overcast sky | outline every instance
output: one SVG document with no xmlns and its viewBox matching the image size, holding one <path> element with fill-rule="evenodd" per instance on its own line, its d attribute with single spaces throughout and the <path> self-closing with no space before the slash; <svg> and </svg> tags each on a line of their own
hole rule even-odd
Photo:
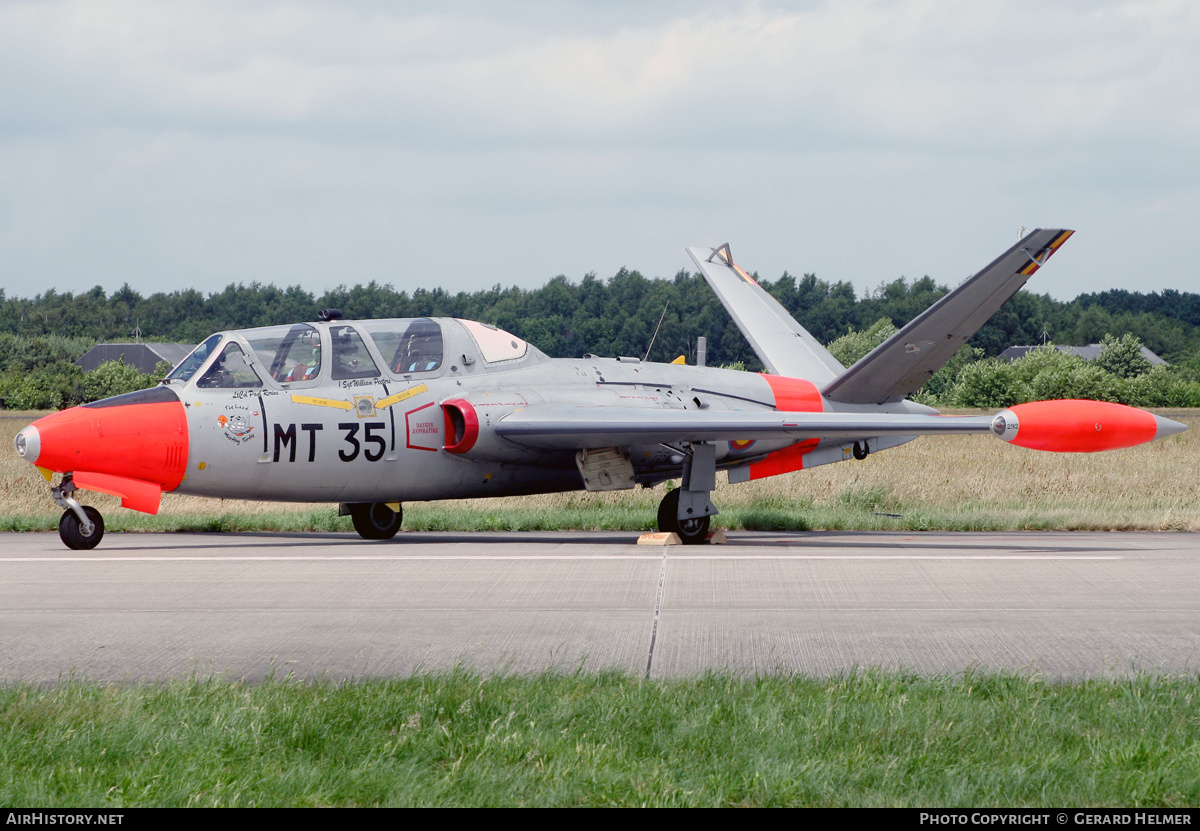
<svg viewBox="0 0 1200 831">
<path fill-rule="evenodd" d="M 0 285 L 11 297 L 130 284 L 142 293 L 183 288 L 217 291 L 232 282 L 299 284 L 312 291 L 373 280 L 403 289 L 440 286 L 454 292 L 503 285 L 538 286 L 557 274 L 610 276 L 622 266 L 664 278 L 691 267 L 683 248 L 729 242 L 739 264 L 774 280 L 785 270 L 852 282 L 861 290 L 907 275 L 954 285 L 1013 244 L 1018 227 L 1072 227 L 1079 232 L 1027 287 L 1063 299 L 1106 288 L 1200 290 L 1200 5 L 1186 0 L 967 3 L 924 0 L 809 2 L 346 2 L 116 2 L 0 2 Z"/>
</svg>

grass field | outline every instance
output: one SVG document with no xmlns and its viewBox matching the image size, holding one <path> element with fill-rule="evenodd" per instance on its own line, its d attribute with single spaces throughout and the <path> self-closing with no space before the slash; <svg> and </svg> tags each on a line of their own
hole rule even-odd
<svg viewBox="0 0 1200 831">
<path fill-rule="evenodd" d="M 505 806 L 1196 806 L 1200 801 L 1200 688 L 1195 679 L 1144 678 L 1056 685 L 1017 676 L 968 675 L 946 679 L 866 673 L 836 679 L 768 678 L 744 682 L 723 676 L 650 683 L 614 674 L 483 678 L 465 672 L 335 685 L 274 681 L 252 686 L 214 680 L 131 687 L 70 682 L 48 689 L 13 685 L 0 689 L 0 806 Z"/>
<path fill-rule="evenodd" d="M 719 484 L 713 499 L 722 512 L 714 524 L 728 529 L 1073 530 L 1200 530 L 1200 431 L 1190 429 L 1180 435 L 1134 448 L 1099 454 L 1055 454 L 1017 448 L 988 436 L 927 437 L 867 458 L 740 485 Z M 485 500 L 405 503 L 405 528 L 412 530 L 544 530 L 564 528 L 642 530 L 651 528 L 664 487 L 605 493 L 577 493 Z M 119 508 L 116 498 L 89 494 L 87 499 L 104 513 L 108 530 L 350 530 L 349 519 L 336 517 L 336 506 L 265 503 L 166 495 L 159 516 L 151 517 Z M 61 512 L 49 497 L 46 482 L 13 452 L 0 450 L 0 530 L 52 530 Z M 0 447 L 8 446 L 26 418 L 0 418 Z M 1190 425 L 1199 425 L 1200 410 L 1170 413 Z"/>
</svg>

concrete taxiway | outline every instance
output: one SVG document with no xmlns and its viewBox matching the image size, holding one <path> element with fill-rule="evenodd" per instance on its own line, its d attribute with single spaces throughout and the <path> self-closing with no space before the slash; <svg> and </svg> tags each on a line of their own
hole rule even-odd
<svg viewBox="0 0 1200 831">
<path fill-rule="evenodd" d="M 973 668 L 1036 672 L 1047 678 L 1126 676 L 1137 672 L 1192 673 L 1200 663 L 1200 535 L 1164 533 L 731 533 L 728 546 L 650 548 L 637 546 L 632 533 L 405 533 L 386 543 L 369 543 L 347 534 L 109 534 L 96 552 L 67 551 L 54 534 L 0 534 L 0 680 L 54 682 L 71 676 L 114 681 L 158 680 L 189 675 L 260 679 L 270 674 L 332 678 L 389 677 L 462 665 L 481 672 L 612 669 L 650 678 L 693 675 L 712 670 L 741 674 L 796 673 L 827 675 L 869 667 L 949 674 Z"/>
</svg>

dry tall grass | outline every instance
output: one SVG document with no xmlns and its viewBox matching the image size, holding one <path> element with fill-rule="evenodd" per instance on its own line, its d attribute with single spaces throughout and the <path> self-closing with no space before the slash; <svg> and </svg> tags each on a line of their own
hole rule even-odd
<svg viewBox="0 0 1200 831">
<path fill-rule="evenodd" d="M 870 457 L 740 485 L 720 484 L 713 499 L 727 517 L 763 510 L 784 509 L 806 513 L 813 527 L 845 527 L 848 508 L 860 527 L 888 527 L 887 519 L 871 520 L 882 513 L 901 513 L 908 517 L 906 527 L 971 528 L 1009 528 L 1200 530 L 1200 429 L 1190 429 L 1183 434 L 1136 448 L 1098 454 L 1054 454 L 1017 448 L 987 436 L 929 437 Z M 426 510 L 507 511 L 551 511 L 570 507 L 601 511 L 607 506 L 618 506 L 653 517 L 663 492 L 662 487 L 600 494 L 577 493 L 429 504 Z M 58 516 L 41 475 L 11 450 L 0 450 L 0 516 Z M 179 517 L 279 513 L 279 504 L 166 495 L 161 515 Z M 39 413 L 17 418 L 8 412 L 0 420 L 0 447 L 11 448 L 13 435 Z M 90 494 L 88 500 L 107 515 L 117 509 L 116 498 Z M 1200 410 L 1165 413 L 1200 428 Z M 842 519 L 831 523 L 821 519 L 840 510 Z M 313 505 L 287 506 L 308 513 Z"/>
</svg>

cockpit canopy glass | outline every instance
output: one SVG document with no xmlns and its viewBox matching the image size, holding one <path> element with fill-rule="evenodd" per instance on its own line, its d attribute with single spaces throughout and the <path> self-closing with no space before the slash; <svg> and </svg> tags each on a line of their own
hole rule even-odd
<svg viewBox="0 0 1200 831">
<path fill-rule="evenodd" d="M 460 320 L 475 340 L 485 361 L 489 363 L 518 359 L 524 357 L 528 350 L 528 344 L 523 340 L 495 326 L 467 320 Z"/>
<path fill-rule="evenodd" d="M 333 355 L 332 376 L 333 380 L 372 378 L 379 376 L 379 371 L 362 338 L 355 329 L 347 325 L 332 325 L 330 329 Z"/>
<path fill-rule="evenodd" d="M 369 336 L 382 356 L 388 363 L 389 370 L 398 373 L 429 372 L 437 369 L 442 365 L 444 347 L 441 327 L 438 323 L 427 318 L 412 319 L 394 319 L 362 322 L 358 324 Z"/>
<path fill-rule="evenodd" d="M 297 324 L 289 326 L 266 327 L 245 332 L 247 339 L 257 358 L 274 380 L 284 383 L 288 383 L 315 379 L 320 371 L 322 360 L 320 334 L 315 327 L 305 324 Z"/>
<path fill-rule="evenodd" d="M 194 349 L 165 377 L 170 380 L 188 381 L 214 352 L 223 337 L 219 334 L 214 334 Z"/>
<path fill-rule="evenodd" d="M 258 388 L 263 386 L 261 379 L 248 362 L 240 346 L 234 342 L 229 342 L 196 384 L 199 388 Z"/>
</svg>

